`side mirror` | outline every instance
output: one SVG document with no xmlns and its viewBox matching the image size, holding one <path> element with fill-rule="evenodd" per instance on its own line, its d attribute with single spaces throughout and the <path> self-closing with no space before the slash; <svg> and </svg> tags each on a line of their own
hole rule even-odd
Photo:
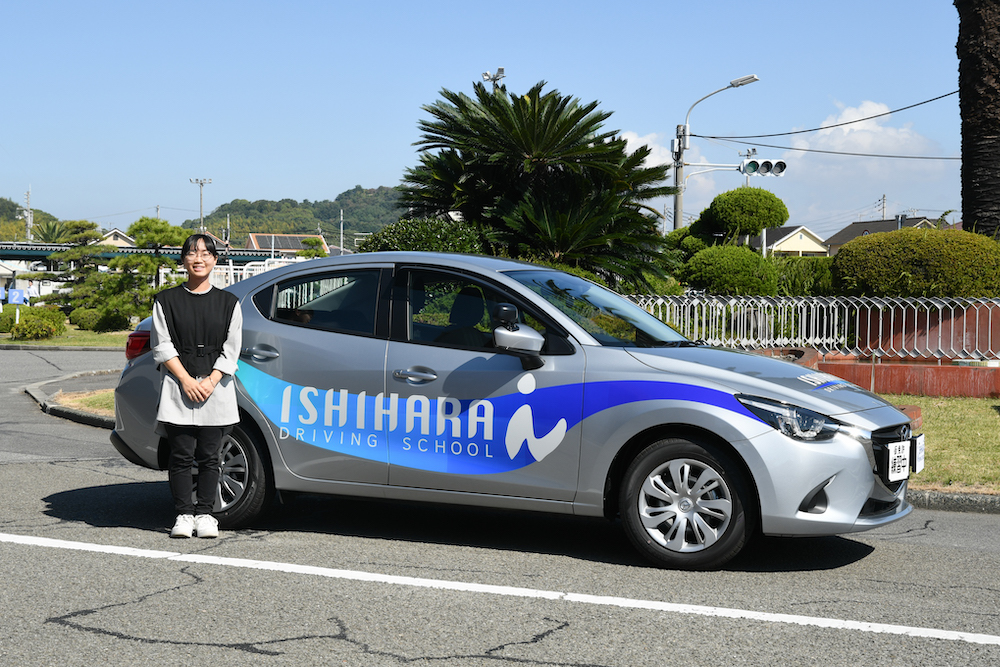
<svg viewBox="0 0 1000 667">
<path fill-rule="evenodd" d="M 539 354 L 545 342 L 544 337 L 532 328 L 518 323 L 518 315 L 517 308 L 510 304 L 499 304 L 494 308 L 493 318 L 501 324 L 493 330 L 494 345 L 498 349 L 521 358 L 522 366 L 525 370 L 533 370 L 541 367 L 545 363 Z"/>
</svg>

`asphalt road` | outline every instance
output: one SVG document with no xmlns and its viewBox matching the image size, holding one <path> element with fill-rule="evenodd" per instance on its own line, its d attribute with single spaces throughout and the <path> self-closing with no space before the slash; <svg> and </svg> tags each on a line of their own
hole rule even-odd
<svg viewBox="0 0 1000 667">
<path fill-rule="evenodd" d="M 5 574 L 0 593 L 0 665 L 184 664 L 379 665 L 704 665 L 708 664 L 937 665 L 997 665 L 1000 659 L 1000 516 L 920 510 L 886 529 L 844 537 L 760 540 L 722 572 L 688 573 L 652 569 L 636 556 L 615 524 L 592 519 L 304 496 L 291 498 L 254 529 L 224 533 L 219 540 L 170 540 L 166 533 L 173 517 L 164 473 L 137 468 L 120 458 L 108 444 L 107 431 L 46 415 L 17 387 L 79 371 L 112 368 L 118 354 L 0 351 L 0 410 L 5 415 L 0 432 L 0 570 Z"/>
</svg>

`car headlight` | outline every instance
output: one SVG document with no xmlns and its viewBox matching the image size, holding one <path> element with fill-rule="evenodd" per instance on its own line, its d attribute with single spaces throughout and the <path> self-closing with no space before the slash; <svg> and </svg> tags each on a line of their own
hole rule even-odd
<svg viewBox="0 0 1000 667">
<path fill-rule="evenodd" d="M 738 400 L 757 417 L 783 434 L 798 440 L 809 441 L 817 441 L 828 440 L 841 430 L 841 424 L 831 418 L 811 410 L 792 405 L 750 396 L 736 396 Z"/>
</svg>

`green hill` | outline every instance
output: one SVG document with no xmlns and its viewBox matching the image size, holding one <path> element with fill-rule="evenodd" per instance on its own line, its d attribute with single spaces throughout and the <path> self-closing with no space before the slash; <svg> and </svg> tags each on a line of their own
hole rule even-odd
<svg viewBox="0 0 1000 667">
<path fill-rule="evenodd" d="M 335 200 L 297 202 L 288 198 L 279 201 L 261 200 L 253 202 L 240 199 L 221 205 L 205 217 L 206 230 L 221 237 L 226 227 L 228 215 L 231 232 L 231 243 L 235 246 L 243 246 L 249 233 L 315 234 L 319 229 L 331 245 L 340 245 L 340 216 L 343 209 L 345 247 L 353 249 L 355 236 L 360 233 L 372 233 L 399 219 L 402 210 L 396 206 L 399 196 L 397 189 L 383 186 L 367 190 L 359 185 L 338 195 Z M 186 228 L 198 228 L 199 219 L 185 221 L 182 226 Z"/>
</svg>

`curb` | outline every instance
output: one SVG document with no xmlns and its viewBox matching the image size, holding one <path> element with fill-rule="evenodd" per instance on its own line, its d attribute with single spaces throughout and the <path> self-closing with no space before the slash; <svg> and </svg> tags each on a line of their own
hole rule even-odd
<svg viewBox="0 0 1000 667">
<path fill-rule="evenodd" d="M 951 494 L 942 492 L 917 490 L 909 489 L 906 494 L 906 498 L 914 507 L 926 509 L 958 512 L 1000 514 L 1000 495 L 972 494 Z"/>
<path fill-rule="evenodd" d="M 941 492 L 909 489 L 906 494 L 906 499 L 916 508 L 932 510 L 971 513 L 1000 514 L 1000 495 L 974 494 L 953 494 Z M 96 415 L 72 408 L 53 403 L 45 392 L 41 389 L 44 385 L 76 378 L 96 375 L 119 374 L 120 370 L 105 370 L 77 373 L 28 386 L 24 391 L 34 399 L 45 413 L 87 425 L 110 430 L 115 427 L 115 419 Z"/>
<path fill-rule="evenodd" d="M 121 370 L 106 370 L 102 371 L 91 371 L 67 375 L 59 378 L 34 384 L 27 387 L 23 390 L 38 403 L 44 413 L 100 428 L 113 429 L 115 425 L 115 419 L 111 417 L 106 417 L 67 407 L 51 401 L 50 397 L 42 390 L 43 386 L 57 382 L 61 382 L 75 378 L 100 375 L 120 374 Z"/>
</svg>

